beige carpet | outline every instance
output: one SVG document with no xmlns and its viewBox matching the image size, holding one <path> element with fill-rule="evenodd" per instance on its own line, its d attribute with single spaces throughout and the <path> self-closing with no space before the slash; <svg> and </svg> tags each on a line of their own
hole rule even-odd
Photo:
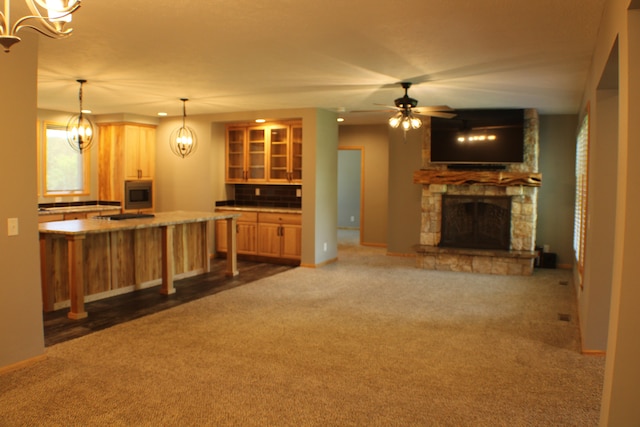
<svg viewBox="0 0 640 427">
<path fill-rule="evenodd" d="M 156 314 L 48 348 L 46 361 L 0 377 L 0 426 L 160 426 L 328 426 L 597 426 L 605 358 L 580 355 L 575 298 L 567 271 L 537 269 L 533 277 L 520 278 L 417 270 L 411 259 L 384 256 L 384 249 L 359 247 L 353 240 L 340 246 L 339 262 L 319 269 L 299 268 Z M 560 320 L 560 315 L 570 315 L 570 321 Z"/>
</svg>

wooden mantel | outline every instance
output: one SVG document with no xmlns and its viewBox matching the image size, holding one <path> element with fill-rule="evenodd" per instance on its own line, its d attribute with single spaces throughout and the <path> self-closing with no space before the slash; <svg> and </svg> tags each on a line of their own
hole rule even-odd
<svg viewBox="0 0 640 427">
<path fill-rule="evenodd" d="M 463 185 L 470 185 L 475 184 L 501 186 L 520 186 L 541 187 L 542 173 L 517 172 L 497 171 L 461 171 L 439 170 L 426 170 L 422 169 L 414 172 L 413 182 L 417 184 L 440 184 Z"/>
</svg>

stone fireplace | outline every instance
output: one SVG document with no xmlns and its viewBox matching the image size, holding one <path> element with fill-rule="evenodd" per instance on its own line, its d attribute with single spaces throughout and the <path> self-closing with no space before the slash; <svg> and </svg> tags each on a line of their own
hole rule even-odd
<svg viewBox="0 0 640 427">
<path fill-rule="evenodd" d="M 525 158 L 523 163 L 507 165 L 503 170 L 449 170 L 443 165 L 430 164 L 430 133 L 426 127 L 423 149 L 423 168 L 414 173 L 414 183 L 422 184 L 421 221 L 420 244 L 416 246 L 418 267 L 425 269 L 515 275 L 530 275 L 533 271 L 537 214 L 537 190 L 541 183 L 541 176 L 538 172 L 538 117 L 535 110 L 525 110 Z"/>
</svg>

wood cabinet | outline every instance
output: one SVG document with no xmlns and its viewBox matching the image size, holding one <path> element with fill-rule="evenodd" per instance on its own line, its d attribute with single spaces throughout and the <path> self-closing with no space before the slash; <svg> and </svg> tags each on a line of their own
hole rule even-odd
<svg viewBox="0 0 640 427">
<path fill-rule="evenodd" d="M 238 254 L 242 254 L 253 255 L 257 254 L 257 212 L 242 212 L 237 220 L 236 229 L 236 245 Z M 227 252 L 227 227 L 226 220 L 220 220 L 215 222 L 215 246 L 216 252 Z M 237 213 L 239 212 L 221 211 L 217 211 L 221 213 Z"/>
<path fill-rule="evenodd" d="M 242 212 L 237 221 L 236 237 L 237 243 L 237 254 L 256 255 L 263 257 L 292 260 L 301 260 L 301 214 L 293 213 L 271 213 L 250 211 L 252 212 Z M 216 222 L 215 235 L 215 242 L 216 252 L 226 252 L 227 233 L 224 222 Z M 226 213 L 223 209 L 217 212 Z M 228 211 L 237 213 L 237 211 Z"/>
<path fill-rule="evenodd" d="M 226 183 L 300 183 L 302 178 L 302 126 L 300 122 L 293 123 L 271 124 L 260 126 L 247 126 L 231 125 L 227 127 L 226 148 Z"/>
<path fill-rule="evenodd" d="M 115 124 L 99 124 L 99 133 L 98 176 L 98 192 L 100 200 L 109 200 L 120 201 L 123 207 L 125 205 L 124 182 L 132 180 L 142 180 L 153 181 L 155 176 L 155 153 L 156 135 L 154 126 L 128 123 L 117 123 Z"/>
<path fill-rule="evenodd" d="M 258 215 L 258 255 L 281 258 L 292 259 L 300 259 L 301 255 L 301 215 L 297 214 L 265 213 L 261 212 Z"/>
</svg>

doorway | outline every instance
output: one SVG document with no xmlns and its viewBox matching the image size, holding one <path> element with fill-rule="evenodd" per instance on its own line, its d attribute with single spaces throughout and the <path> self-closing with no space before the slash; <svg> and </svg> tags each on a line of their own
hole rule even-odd
<svg viewBox="0 0 640 427">
<path fill-rule="evenodd" d="M 338 154 L 338 244 L 360 245 L 361 241 L 363 218 L 362 205 L 363 207 L 363 193 L 362 189 L 363 183 L 363 147 L 339 147 Z"/>
</svg>

